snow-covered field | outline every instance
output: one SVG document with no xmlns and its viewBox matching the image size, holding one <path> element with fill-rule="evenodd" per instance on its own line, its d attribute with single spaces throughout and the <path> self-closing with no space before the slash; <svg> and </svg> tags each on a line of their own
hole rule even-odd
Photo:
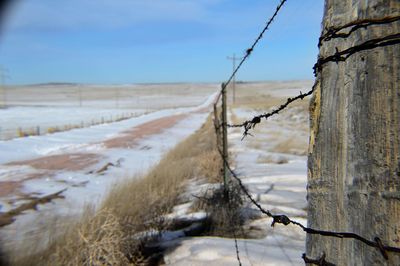
<svg viewBox="0 0 400 266">
<path fill-rule="evenodd" d="M 66 221 L 70 216 L 79 215 L 87 204 L 98 205 L 112 185 L 127 178 L 134 178 L 159 161 L 163 154 L 201 126 L 209 113 L 203 110 L 213 101 L 218 85 L 207 85 L 205 90 L 199 92 L 199 86 L 181 85 L 157 96 L 158 85 L 149 85 L 146 89 L 136 89 L 144 100 L 135 104 L 118 102 L 126 109 L 135 108 L 146 110 L 145 106 L 151 102 L 155 106 L 150 113 L 117 122 L 70 130 L 65 132 L 0 141 L 0 186 L 17 185 L 13 194 L 0 190 L 0 213 L 15 208 L 27 201 L 27 196 L 43 196 L 66 189 L 62 194 L 66 198 L 54 200 L 50 203 L 38 205 L 37 210 L 29 210 L 17 217 L 15 222 L 0 229 L 0 238 L 5 244 L 6 252 L 29 245 L 41 235 L 43 245 L 58 228 L 47 228 L 49 220 Z M 254 137 L 248 137 L 241 141 L 241 129 L 229 129 L 229 147 L 233 167 L 254 198 L 265 208 L 276 214 L 284 214 L 306 225 L 306 145 L 308 141 L 308 124 L 307 101 L 300 105 L 294 106 L 277 117 L 260 124 L 253 133 Z M 301 256 L 305 249 L 305 234 L 296 227 L 279 225 L 271 227 L 271 218 L 259 216 L 245 224 L 244 228 L 254 239 L 238 239 L 239 254 L 243 265 L 304 265 Z M 168 247 L 164 260 L 167 265 L 238 265 L 234 240 L 220 237 L 185 237 L 182 231 L 164 233 L 162 245 Z M 240 122 L 265 109 L 264 102 L 283 101 L 285 97 L 297 95 L 300 90 L 306 91 L 310 83 L 298 82 L 286 83 L 274 82 L 270 83 L 240 84 L 237 88 L 237 103 L 229 109 L 230 122 Z M 209 188 L 215 186 L 202 180 L 189 182 L 185 195 L 187 202 L 175 207 L 169 218 L 203 219 L 206 215 L 202 212 L 191 213 L 190 208 L 195 195 L 200 196 Z M 172 117 L 175 122 L 164 125 L 164 129 L 151 134 L 141 135 L 134 144 L 109 147 L 106 141 L 123 138 L 127 134 L 134 134 L 145 125 L 161 122 Z M 83 166 L 78 169 L 62 169 L 47 167 L 33 167 L 30 160 L 50 159 L 65 154 L 79 157 L 77 161 L 69 159 L 78 164 L 83 160 Z M 71 99 L 65 95 L 59 99 L 57 108 L 68 109 Z M 32 108 L 21 92 L 19 102 L 14 104 Z M 130 92 L 122 86 L 119 93 L 127 96 Z M 105 110 L 111 111 L 115 102 L 114 98 Z M 51 103 L 53 95 L 42 102 Z M 248 204 L 247 208 L 255 210 L 255 206 Z M 78 154 L 85 154 L 88 158 L 80 158 Z M 12 164 L 16 161 L 26 161 L 21 164 Z M 98 170 L 109 164 L 105 171 Z M 103 95 L 114 95 L 108 92 Z"/>
<path fill-rule="evenodd" d="M 23 132 L 28 133 L 33 133 L 35 135 L 42 135 L 47 133 L 52 130 L 66 131 L 73 128 L 88 127 L 93 125 L 114 122 L 118 120 L 123 119 L 140 116 L 151 111 L 144 109 L 103 109 L 100 107 L 95 108 L 81 107 L 43 107 L 45 106 L 31 107 L 20 106 L 18 107 L 10 107 L 6 109 L 0 109 L 0 140 L 5 140 L 17 137 Z"/>
<path fill-rule="evenodd" d="M 256 130 L 252 133 L 254 137 L 250 136 L 241 141 L 242 133 L 239 129 L 229 130 L 229 150 L 233 158 L 233 164 L 236 172 L 253 197 L 263 208 L 269 210 L 274 214 L 284 214 L 306 226 L 306 184 L 307 180 L 306 153 L 308 137 L 308 106 L 306 100 L 302 105 L 293 107 L 278 116 L 258 125 Z M 272 219 L 262 216 L 248 222 L 244 227 L 255 239 L 238 239 L 238 245 L 239 255 L 242 265 L 305 265 L 301 257 L 305 250 L 305 233 L 300 229 L 292 225 L 287 226 L 279 225 L 271 228 Z M 169 247 L 164 258 L 167 265 L 238 265 L 234 240 L 220 237 L 183 237 L 176 233 L 167 232 L 167 239 L 162 245 Z M 190 213 L 190 202 L 176 207 L 170 218 L 198 219 L 204 217 L 205 213 Z M 261 111 L 254 111 L 254 104 L 251 108 L 239 105 L 231 109 L 230 116 L 240 121 L 245 121 Z M 191 195 L 200 196 L 211 187 L 216 186 L 199 181 L 188 186 L 186 197 L 189 202 L 194 199 Z M 290 89 L 278 90 L 272 90 L 266 93 L 281 98 L 296 95 L 299 90 Z M 286 152 L 278 152 L 276 146 L 288 141 L 294 141 L 301 144 L 287 149 L 280 148 Z M 247 208 L 258 210 L 254 205 L 248 203 Z"/>
<path fill-rule="evenodd" d="M 203 124 L 209 113 L 203 109 L 209 107 L 216 96 L 205 89 L 202 96 L 198 93 L 197 105 L 170 109 L 164 109 L 122 121 L 38 136 L 19 138 L 0 142 L 0 213 L 16 208 L 29 201 L 32 197 L 45 196 L 66 189 L 62 194 L 65 199 L 55 199 L 51 203 L 37 206 L 37 210 L 27 210 L 21 215 L 17 216 L 15 222 L 0 229 L 0 238 L 6 250 L 11 252 L 17 248 L 22 249 L 25 243 L 32 243 L 31 239 L 38 239 L 38 233 L 43 240 L 48 240 L 56 228 L 45 228 L 51 219 L 63 220 L 68 217 L 78 215 L 84 211 L 84 206 L 89 204 L 97 206 L 113 185 L 127 178 L 134 178 L 147 171 L 149 167 L 157 163 L 162 156 L 180 141 L 191 134 Z M 66 162 L 51 159 L 68 154 L 67 160 L 71 160 L 72 165 L 55 167 Z M 134 138 L 137 134 L 138 140 L 127 145 L 119 143 L 128 134 Z M 167 121 L 172 117 L 174 122 L 158 127 L 157 122 Z M 107 141 L 116 141 L 118 145 L 109 147 Z M 185 95 L 182 100 L 177 98 L 176 103 L 185 103 Z M 31 164 L 32 160 L 37 160 L 40 164 Z M 98 171 L 108 164 L 107 170 Z M 83 163 L 81 167 L 74 167 L 80 164 L 82 159 Z M 74 160 L 73 156 L 79 156 L 78 160 Z M 140 130 L 150 131 L 142 134 Z M 157 100 L 162 103 L 162 98 Z M 42 241 L 43 246 L 47 241 Z"/>
<path fill-rule="evenodd" d="M 21 86 L 8 87 L 6 91 L 6 108 L 0 108 L 0 140 L 5 140 L 17 137 L 23 133 L 34 135 L 42 135 L 54 130 L 63 131 L 72 128 L 85 127 L 112 122 L 127 118 L 135 117 L 158 110 L 171 109 L 182 107 L 193 107 L 202 103 L 206 98 L 218 86 L 213 84 L 182 84 L 150 85 L 112 85 L 108 86 L 73 84 L 59 85 L 45 84 L 41 85 Z"/>
</svg>

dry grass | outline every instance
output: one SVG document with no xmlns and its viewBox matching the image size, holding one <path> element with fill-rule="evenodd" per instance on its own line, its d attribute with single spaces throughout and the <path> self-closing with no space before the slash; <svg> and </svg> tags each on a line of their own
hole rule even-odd
<svg viewBox="0 0 400 266">
<path fill-rule="evenodd" d="M 208 182 L 211 183 L 217 183 L 221 182 L 221 170 L 222 160 L 220 155 L 218 151 L 214 150 L 211 150 L 213 151 L 206 152 L 200 156 L 199 156 L 198 160 L 199 168 L 199 176 L 206 177 Z"/>
<path fill-rule="evenodd" d="M 234 108 L 246 108 L 259 111 L 267 111 L 272 108 L 276 108 L 286 102 L 287 98 L 277 97 L 272 96 L 267 94 L 260 94 L 255 97 L 251 95 L 243 96 L 236 101 L 235 104 L 231 105 Z M 298 107 L 302 108 L 307 109 L 309 105 L 309 101 L 305 100 L 303 101 L 296 101 L 290 104 L 290 107 Z"/>
<path fill-rule="evenodd" d="M 187 180 L 201 176 L 208 176 L 215 181 L 220 168 L 218 164 L 214 133 L 210 117 L 207 122 L 201 129 L 171 150 L 145 177 L 133 179 L 118 185 L 112 189 L 98 212 L 88 211 L 80 221 L 69 226 L 67 230 L 45 250 L 32 256 L 16 258 L 13 264 L 20 265 L 147 265 L 150 258 L 143 255 L 144 242 L 151 241 L 151 237 L 147 237 L 149 232 L 160 231 L 168 227 L 168 222 L 161 217 L 171 211 L 172 207 L 178 203 L 180 195 L 183 191 Z"/>
<path fill-rule="evenodd" d="M 221 184 L 219 187 L 212 189 L 206 191 L 203 196 L 199 197 L 195 202 L 193 206 L 196 210 L 194 211 L 204 210 L 207 214 L 207 218 L 205 222 L 205 229 L 203 233 L 205 235 L 220 236 L 227 237 L 242 236 L 242 226 L 245 220 L 241 211 L 243 206 L 244 198 L 242 191 L 237 182 L 231 181 L 226 188 Z"/>
<path fill-rule="evenodd" d="M 268 155 L 266 156 L 259 156 L 257 159 L 257 163 L 266 164 L 285 164 L 289 162 L 289 161 L 286 157 L 282 156 L 274 156 Z"/>
<path fill-rule="evenodd" d="M 258 95 L 257 97 L 251 96 L 244 96 L 237 100 L 233 106 L 234 107 L 238 107 L 251 109 L 256 110 L 267 110 L 273 107 L 278 106 L 282 103 L 283 99 L 270 96 L 271 95 Z"/>
<path fill-rule="evenodd" d="M 59 262 L 63 265 L 128 265 L 129 261 L 126 254 L 129 253 L 126 238 L 118 217 L 110 210 L 105 208 L 93 215 L 88 215 L 78 224 L 71 231 L 67 233 L 65 238 L 58 239 L 59 243 L 55 246 L 50 258 L 51 263 Z"/>
<path fill-rule="evenodd" d="M 212 196 L 208 202 L 205 209 L 208 215 L 208 233 L 217 236 L 233 237 L 238 234 L 239 229 L 240 229 L 244 222 L 244 217 L 242 216 L 241 209 L 243 205 L 243 199 L 244 197 L 240 187 L 236 182 L 231 182 L 227 190 L 222 186 L 218 189 L 213 192 Z"/>
<path fill-rule="evenodd" d="M 280 141 L 277 145 L 273 147 L 271 151 L 274 152 L 290 154 L 299 155 L 306 155 L 307 153 L 308 146 L 307 139 L 303 137 L 297 137 L 295 134 L 294 136 L 285 138 L 284 140 Z"/>
</svg>

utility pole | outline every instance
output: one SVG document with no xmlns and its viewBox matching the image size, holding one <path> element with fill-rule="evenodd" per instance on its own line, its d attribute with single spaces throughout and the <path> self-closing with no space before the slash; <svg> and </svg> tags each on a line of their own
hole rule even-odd
<svg viewBox="0 0 400 266">
<path fill-rule="evenodd" d="M 79 103 L 79 107 L 82 107 L 82 88 L 80 84 L 78 85 L 78 89 Z"/>
<path fill-rule="evenodd" d="M 120 95 L 119 89 L 117 86 L 115 89 L 115 106 L 118 110 L 119 106 L 119 95 L 120 97 L 119 93 Z"/>
<path fill-rule="evenodd" d="M 8 78 L 9 78 L 8 71 L 9 70 L 5 68 L 0 66 L 0 92 L 1 96 L 0 103 L 0 108 L 6 108 L 7 106 L 7 102 L 6 104 L 7 99 L 6 94 L 5 79 Z"/>
<path fill-rule="evenodd" d="M 229 175 L 228 166 L 228 150 L 227 129 L 227 112 L 226 91 L 226 86 L 223 82 L 222 85 L 222 91 L 221 89 L 222 97 L 222 126 L 222 139 L 223 151 L 222 149 L 224 160 L 223 164 L 224 164 L 223 170 L 224 180 L 224 185 L 225 189 L 227 188 Z"/>
<path fill-rule="evenodd" d="M 242 60 L 242 57 L 236 57 L 234 53 L 232 57 L 228 56 L 227 58 L 228 60 L 232 60 L 233 72 L 232 72 L 233 74 L 236 68 L 236 60 Z M 233 96 L 232 100 L 233 98 L 233 103 L 235 103 L 235 85 L 236 81 L 235 79 L 235 75 L 234 75 L 231 83 L 232 85 Z"/>
</svg>

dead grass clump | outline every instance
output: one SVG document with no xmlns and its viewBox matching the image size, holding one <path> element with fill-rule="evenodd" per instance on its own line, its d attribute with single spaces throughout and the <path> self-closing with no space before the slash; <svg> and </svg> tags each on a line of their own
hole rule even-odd
<svg viewBox="0 0 400 266">
<path fill-rule="evenodd" d="M 80 222 L 71 225 L 67 232 L 57 239 L 45 250 L 39 254 L 21 259 L 19 265 L 142 265 L 146 265 L 154 258 L 159 258 L 155 252 L 150 252 L 147 243 L 151 243 L 156 238 L 158 233 L 168 228 L 169 221 L 165 219 L 164 215 L 170 213 L 173 207 L 179 203 L 179 197 L 183 191 L 187 180 L 198 177 L 199 173 L 217 177 L 220 167 L 215 159 L 215 138 L 210 117 L 205 125 L 199 130 L 169 152 L 146 176 L 133 178 L 126 182 L 116 185 L 110 192 L 97 213 L 88 212 Z"/>
<path fill-rule="evenodd" d="M 52 262 L 57 262 L 57 265 L 128 265 L 129 261 L 126 255 L 129 252 L 124 244 L 127 242 L 123 239 L 126 237 L 123 231 L 118 217 L 116 217 L 112 210 L 102 209 L 92 217 L 84 219 L 77 226 L 74 230 L 69 231 L 61 244 L 55 246 L 54 252 L 50 257 Z"/>
<path fill-rule="evenodd" d="M 289 161 L 286 157 L 282 156 L 276 156 L 268 155 L 266 156 L 259 156 L 257 159 L 257 163 L 270 164 L 285 164 L 289 162 Z"/>
<path fill-rule="evenodd" d="M 236 182 L 231 182 L 226 189 L 221 185 L 219 188 L 212 191 L 210 196 L 200 199 L 203 203 L 203 207 L 207 214 L 207 233 L 212 235 L 230 237 L 238 236 L 237 232 L 242 231 L 241 228 L 244 222 L 244 217 L 242 216 L 241 209 L 243 205 L 243 194 L 239 186 Z"/>
<path fill-rule="evenodd" d="M 222 160 L 220 155 L 218 151 L 214 150 L 212 150 L 201 155 L 198 160 L 199 168 L 199 175 L 207 178 L 207 181 L 211 183 L 217 183 L 221 182 L 221 170 Z"/>
<path fill-rule="evenodd" d="M 53 239 L 46 249 L 37 251 L 32 247 L 29 253 L 17 254 L 13 254 L 12 261 L 12 265 L 28 266 L 39 265 L 47 266 L 58 265 L 128 265 L 133 265 L 129 258 L 130 251 L 119 218 L 115 216 L 112 210 L 107 209 L 103 209 L 95 213 L 93 208 L 86 207 L 83 217 L 78 221 L 74 220 L 63 227 L 56 224 L 50 224 L 49 226 L 57 226 L 58 230 L 65 230 Z M 42 239 L 38 236 L 38 241 L 44 241 Z"/>
<path fill-rule="evenodd" d="M 308 144 L 306 139 L 299 137 L 293 136 L 291 137 L 285 138 L 284 140 L 280 142 L 275 146 L 273 147 L 271 151 L 274 152 L 290 154 L 299 155 L 305 155 L 307 154 Z"/>
</svg>

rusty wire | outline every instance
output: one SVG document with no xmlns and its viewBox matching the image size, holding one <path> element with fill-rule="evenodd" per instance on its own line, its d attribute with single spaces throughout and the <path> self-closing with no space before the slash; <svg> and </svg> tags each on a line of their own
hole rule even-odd
<svg viewBox="0 0 400 266">
<path fill-rule="evenodd" d="M 349 37 L 352 33 L 361 28 L 367 28 L 368 26 L 375 25 L 387 24 L 395 22 L 400 20 L 400 15 L 395 16 L 389 16 L 381 18 L 373 18 L 357 20 L 348 23 L 341 26 L 333 26 L 325 29 L 326 33 L 322 35 L 319 39 L 318 47 L 322 46 L 323 42 L 328 41 L 332 39 L 339 38 L 345 38 Z M 344 33 L 344 32 L 340 33 L 342 30 L 350 28 L 349 32 Z"/>
<path fill-rule="evenodd" d="M 262 118 L 268 119 L 268 118 L 277 114 L 283 110 L 288 107 L 289 104 L 300 99 L 302 99 L 301 100 L 310 95 L 314 92 L 316 86 L 316 82 L 312 88 L 312 89 L 305 93 L 300 92 L 297 96 L 292 98 L 288 98 L 285 103 L 270 112 L 255 116 L 250 120 L 247 120 L 240 124 L 227 124 L 227 127 L 232 127 L 230 128 L 239 127 L 243 127 L 244 131 L 242 139 L 248 135 L 250 135 L 249 130 L 254 129 L 256 125 L 260 123 Z"/>
<path fill-rule="evenodd" d="M 259 41 L 263 38 L 264 34 L 269 28 L 275 18 L 287 0 L 281 0 L 273 14 L 267 22 L 265 27 L 262 30 L 258 36 L 250 47 L 250 48 L 246 49 L 245 56 L 241 60 L 238 65 L 234 70 L 231 75 L 225 83 L 222 83 L 221 89 L 214 103 L 214 110 L 216 109 L 216 105 L 220 99 L 223 93 L 234 77 L 245 61 L 247 60 L 254 50 Z M 238 264 L 241 265 L 240 255 L 236 235 L 234 231 L 234 237 L 236 253 Z M 217 140 L 220 133 L 220 127 L 221 127 L 218 123 L 218 116 L 215 114 L 214 122 L 215 132 L 217 136 Z M 225 162 L 227 158 L 221 154 Z M 218 149 L 219 151 L 219 146 Z"/>
<path fill-rule="evenodd" d="M 389 46 L 391 45 L 400 44 L 400 33 L 396 33 L 382 37 L 369 40 L 341 51 L 336 50 L 335 54 L 325 57 L 320 57 L 315 64 L 313 68 L 315 75 L 322 70 L 322 66 L 329 62 L 337 62 L 335 63 L 346 61 L 350 56 L 354 54 L 362 51 L 369 50 L 379 47 Z M 293 101 L 301 100 L 310 95 L 312 95 L 315 89 L 316 83 L 314 83 L 312 89 L 305 93 L 300 92 L 299 95 L 292 98 L 288 98 L 285 103 L 270 112 L 254 116 L 253 118 L 245 121 L 239 124 L 227 124 L 227 127 L 233 128 L 238 127 L 243 127 L 244 130 L 242 140 L 247 136 L 252 134 L 248 132 L 256 126 L 256 125 L 260 123 L 262 118 L 267 119 L 277 114 L 281 111 L 288 107 Z"/>
<path fill-rule="evenodd" d="M 246 49 L 244 57 L 242 58 L 240 62 L 226 82 L 222 85 L 223 88 L 218 96 L 217 102 L 219 100 L 222 90 L 226 88 L 229 85 L 233 78 L 246 60 L 247 60 L 254 50 L 259 41 L 263 38 L 264 34 L 269 28 L 272 23 L 287 0 L 281 0 L 276 9 L 274 13 L 267 22 L 265 27 L 262 30 L 258 36 L 250 47 L 250 48 Z"/>
<path fill-rule="evenodd" d="M 236 257 L 239 266 L 243 266 L 242 265 L 240 257 L 240 253 L 239 250 L 237 237 L 236 230 L 235 226 L 233 224 L 232 229 L 232 233 L 234 238 L 234 242 L 236 253 Z M 230 207 L 231 209 L 232 207 L 231 191 L 227 190 L 226 191 L 226 192 L 228 196 L 228 203 Z M 227 189 L 226 186 L 225 189 Z M 231 222 L 233 222 L 232 220 Z"/>
<path fill-rule="evenodd" d="M 245 195 L 259 211 L 272 219 L 271 227 L 277 224 L 282 224 L 286 226 L 291 224 L 301 228 L 306 234 L 310 234 L 338 238 L 354 239 L 379 250 L 384 258 L 388 260 L 388 252 L 400 253 L 400 248 L 386 245 L 385 246 L 379 237 L 375 237 L 372 241 L 355 233 L 349 232 L 340 232 L 320 230 L 307 227 L 285 215 L 273 215 L 270 211 L 263 208 L 251 195 L 241 180 L 229 165 L 229 163 L 218 145 L 217 146 L 218 151 L 227 169 L 239 185 Z M 359 52 L 373 49 L 379 47 L 383 47 L 400 43 L 400 32 L 382 37 L 369 40 L 341 51 L 336 48 L 335 54 L 325 57 L 319 57 L 313 68 L 315 75 L 322 70 L 322 66 L 329 62 L 335 62 L 337 63 L 345 61 L 352 55 Z M 272 116 L 278 114 L 293 102 L 313 94 L 317 85 L 317 81 L 308 92 L 304 93 L 300 92 L 296 97 L 288 98 L 285 103 L 270 112 L 258 115 L 249 120 L 247 120 L 240 124 L 236 124 L 218 123 L 218 117 L 216 116 L 214 125 L 217 138 L 220 136 L 220 127 L 243 127 L 244 131 L 242 139 L 248 135 L 250 135 L 249 130 L 254 129 L 255 126 L 260 123 L 263 118 L 267 119 Z M 329 28 L 325 34 L 320 37 L 319 42 L 319 47 L 323 41 L 328 41 L 334 38 L 346 38 L 358 29 L 370 26 L 391 23 L 400 20 L 400 16 L 394 16 L 392 17 L 386 17 L 379 19 L 367 19 L 351 22 L 342 26 Z M 214 105 L 215 106 L 221 97 L 222 91 L 226 88 L 242 65 L 252 52 L 254 48 L 276 16 L 286 0 L 282 0 L 271 18 L 252 46 L 246 50 L 246 54 L 243 58 L 226 83 L 222 83 L 222 89 Z M 335 266 L 335 264 L 325 261 L 325 252 L 320 258 L 316 259 L 308 258 L 304 253 L 302 257 L 305 263 L 328 266 Z M 237 259 L 240 266 L 241 264 L 236 235 L 234 236 Z M 339 31 L 350 28 L 346 34 Z"/>
<path fill-rule="evenodd" d="M 358 45 L 353 46 L 344 50 L 340 51 L 336 48 L 336 52 L 332 55 L 325 57 L 320 57 L 316 63 L 313 68 L 315 75 L 322 70 L 323 65 L 329 62 L 334 62 L 336 63 L 345 61 L 352 55 L 358 52 L 386 46 L 398 44 L 400 43 L 400 33 L 397 33 L 389 35 L 383 37 L 372 39 L 364 42 Z"/>
<path fill-rule="evenodd" d="M 386 245 L 384 245 L 379 237 L 375 237 L 373 241 L 365 238 L 355 233 L 349 232 L 340 232 L 321 230 L 311 228 L 307 227 L 296 221 L 291 219 L 285 215 L 276 215 L 272 214 L 269 210 L 265 210 L 251 195 L 240 179 L 237 175 L 232 169 L 222 154 L 222 150 L 218 149 L 221 156 L 227 166 L 227 168 L 231 174 L 238 183 L 241 189 L 248 199 L 264 214 L 273 219 L 271 226 L 275 226 L 275 224 L 282 224 L 286 226 L 292 224 L 299 227 L 308 234 L 312 234 L 324 236 L 328 236 L 338 238 L 342 238 L 354 239 L 362 242 L 367 245 L 378 249 L 386 260 L 388 259 L 387 252 L 392 252 L 400 254 L 400 248 Z"/>
</svg>

